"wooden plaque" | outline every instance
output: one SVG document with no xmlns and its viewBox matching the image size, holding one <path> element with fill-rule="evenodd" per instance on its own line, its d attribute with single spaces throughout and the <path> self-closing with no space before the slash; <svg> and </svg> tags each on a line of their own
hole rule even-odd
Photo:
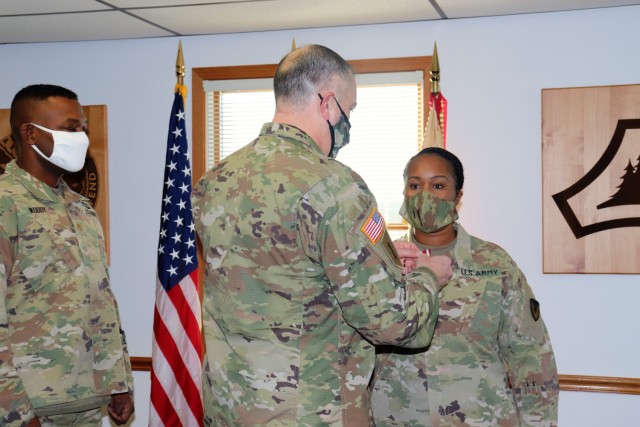
<svg viewBox="0 0 640 427">
<path fill-rule="evenodd" d="M 107 130 L 107 107 L 103 105 L 83 106 L 88 123 L 88 132 L 90 144 L 85 165 L 79 172 L 65 175 L 64 179 L 72 189 L 88 198 L 96 210 L 104 231 L 107 253 L 109 259 L 109 234 L 108 169 Z M 8 162 L 16 157 L 15 145 L 11 136 L 9 121 L 10 109 L 0 109 L 0 173 L 4 173 L 5 167 Z"/>
<path fill-rule="evenodd" d="M 615 273 L 640 274 L 640 85 L 619 86 L 551 89 L 542 89 L 543 267 L 544 273 Z"/>
</svg>

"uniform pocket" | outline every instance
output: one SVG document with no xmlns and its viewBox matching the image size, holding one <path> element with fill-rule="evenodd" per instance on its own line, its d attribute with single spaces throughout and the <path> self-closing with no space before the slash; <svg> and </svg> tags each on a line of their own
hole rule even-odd
<svg viewBox="0 0 640 427">
<path fill-rule="evenodd" d="M 475 320 L 485 292 L 485 287 L 486 283 L 484 281 L 476 282 L 466 282 L 465 280 L 462 290 L 466 291 L 464 295 L 458 299 L 458 303 L 462 305 L 460 309 L 460 315 L 458 319 L 458 324 L 456 329 L 458 332 L 471 330 Z"/>
<path fill-rule="evenodd" d="M 502 299 L 501 293 L 502 289 L 502 285 L 500 281 L 484 278 L 475 282 L 470 290 L 463 312 L 460 322 L 459 331 L 473 336 L 474 341 L 489 340 L 493 342 L 497 337 L 501 315 Z"/>
<path fill-rule="evenodd" d="M 81 263 L 79 257 L 77 238 L 71 230 L 45 218 L 43 213 L 43 218 L 26 217 L 24 223 L 19 224 L 18 251 L 16 262 L 22 273 L 29 282 L 34 291 L 46 286 L 78 268 Z"/>
</svg>

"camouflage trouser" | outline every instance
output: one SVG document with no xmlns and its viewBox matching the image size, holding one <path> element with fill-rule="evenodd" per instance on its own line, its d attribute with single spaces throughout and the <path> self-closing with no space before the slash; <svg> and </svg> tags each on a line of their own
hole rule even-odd
<svg viewBox="0 0 640 427">
<path fill-rule="evenodd" d="M 40 422 L 42 427 L 61 427 L 65 426 L 88 427 L 97 427 L 101 425 L 102 417 L 102 412 L 101 408 L 97 408 L 88 411 L 75 413 L 45 416 L 40 417 Z"/>
</svg>

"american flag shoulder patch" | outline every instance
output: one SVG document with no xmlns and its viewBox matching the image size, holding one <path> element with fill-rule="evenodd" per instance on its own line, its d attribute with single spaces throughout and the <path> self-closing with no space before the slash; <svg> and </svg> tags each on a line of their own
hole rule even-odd
<svg viewBox="0 0 640 427">
<path fill-rule="evenodd" d="M 371 213 L 367 219 L 362 226 L 361 230 L 366 237 L 375 245 L 380 239 L 384 233 L 385 229 L 385 224 L 384 220 L 382 216 L 377 209 L 378 208 L 373 208 Z"/>
</svg>

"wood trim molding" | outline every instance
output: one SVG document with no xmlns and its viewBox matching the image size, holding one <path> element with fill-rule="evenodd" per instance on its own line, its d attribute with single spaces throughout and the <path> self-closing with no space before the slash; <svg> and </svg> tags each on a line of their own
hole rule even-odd
<svg viewBox="0 0 640 427">
<path fill-rule="evenodd" d="M 593 392 L 640 395 L 640 378 L 611 377 L 572 375 L 567 375 L 559 374 L 560 390 L 566 391 Z M 133 371 L 151 371 L 151 357 L 134 357 L 130 357 Z"/>
<path fill-rule="evenodd" d="M 640 378 L 610 377 L 571 375 L 559 375 L 560 383 L 560 389 L 564 391 L 599 392 L 605 393 L 630 394 L 640 395 Z"/>
<path fill-rule="evenodd" d="M 131 356 L 130 359 L 133 372 L 134 371 L 151 371 L 151 357 L 141 357 Z"/>
</svg>

